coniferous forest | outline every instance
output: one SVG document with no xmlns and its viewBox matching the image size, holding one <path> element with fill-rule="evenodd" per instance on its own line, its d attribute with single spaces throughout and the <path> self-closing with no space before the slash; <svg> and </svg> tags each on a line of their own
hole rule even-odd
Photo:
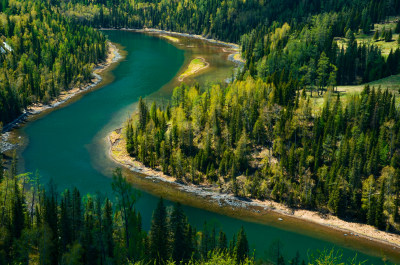
<svg viewBox="0 0 400 265">
<path fill-rule="evenodd" d="M 138 109 L 125 124 L 124 135 L 128 154 L 149 168 L 158 169 L 182 183 L 209 184 L 223 192 L 240 197 L 276 201 L 294 209 L 308 209 L 335 215 L 342 219 L 364 223 L 389 232 L 400 233 L 400 110 L 398 104 L 399 91 L 367 83 L 400 74 L 400 0 L 266 0 L 184 0 L 0 0 L 0 127 L 12 121 L 34 103 L 47 104 L 64 92 L 91 82 L 94 67 L 105 60 L 108 50 L 107 38 L 98 28 L 152 28 L 202 35 L 206 37 L 239 44 L 244 63 L 232 82 L 200 86 L 183 84 L 175 88 L 169 103 L 161 105 L 140 98 Z M 243 228 L 230 238 L 223 231 L 206 223 L 201 231 L 190 224 L 180 204 L 167 207 L 161 198 L 154 212 L 149 231 L 143 230 L 142 217 L 135 207 L 140 195 L 125 179 L 120 168 L 113 171 L 112 196 L 81 194 L 78 189 L 57 191 L 54 184 L 41 185 L 39 175 L 18 174 L 15 156 L 7 170 L 3 170 L 3 155 L 0 155 L 0 264 L 256 264 L 254 252 Z M 343 264 L 332 250 L 307 257 L 282 257 L 278 244 L 277 252 L 266 264 Z M 360 93 L 341 93 L 341 86 L 364 85 Z M 381 43 L 392 45 L 389 53 L 383 50 Z M 360 41 L 360 36 L 374 41 L 370 42 Z"/>
<path fill-rule="evenodd" d="M 141 196 L 123 177 L 120 169 L 116 169 L 113 174 L 112 190 L 115 197 L 111 200 L 101 195 L 83 195 L 76 189 L 57 192 L 55 185 L 51 183 L 44 189 L 39 183 L 39 175 L 32 177 L 28 174 L 16 175 L 13 168 L 1 177 L 0 190 L 2 197 L 0 244 L 0 264 L 163 264 L 183 261 L 195 264 L 204 264 L 209 260 L 220 260 L 229 264 L 253 264 L 246 235 L 243 227 L 230 241 L 225 233 L 206 223 L 202 231 L 198 231 L 189 224 L 180 203 L 167 208 L 161 198 L 154 212 L 149 233 L 142 229 L 142 220 L 139 212 L 135 211 L 135 203 Z M 25 187 L 30 182 L 30 189 Z"/>
<path fill-rule="evenodd" d="M 0 194 L 2 198 L 0 240 L 0 264 L 130 264 L 134 265 L 153 264 L 157 265 L 161 264 L 224 265 L 255 265 L 256 261 L 243 227 L 230 238 L 219 228 L 212 224 L 204 223 L 202 230 L 198 230 L 189 223 L 181 205 L 177 203 L 168 207 L 161 198 L 153 212 L 149 231 L 144 230 L 140 213 L 135 208 L 141 194 L 128 183 L 119 168 L 113 170 L 112 192 L 113 197 L 108 198 L 99 193 L 94 195 L 82 195 L 77 188 L 67 189 L 60 193 L 53 182 L 49 182 L 46 186 L 40 185 L 40 175 L 24 174 L 16 175 L 16 159 L 14 158 L 9 170 L 2 172 L 0 183 Z M 271 244 L 271 252 L 263 264 L 286 264 L 284 260 L 294 265 L 307 264 L 323 264 L 328 261 L 338 264 L 343 261 L 341 253 L 335 250 L 315 251 L 306 257 L 301 257 L 298 252 L 294 257 L 282 256 L 282 243 L 278 242 Z"/>
<path fill-rule="evenodd" d="M 86 84 L 92 79 L 91 74 L 94 64 L 104 59 L 107 53 L 106 37 L 92 28 L 77 23 L 62 15 L 47 1 L 30 1 L 4 0 L 0 6 L 0 31 L 2 50 L 0 57 L 1 66 L 0 75 L 0 121 L 4 124 L 12 121 L 30 104 L 38 102 L 47 103 L 59 95 L 61 91 L 66 90 Z M 11 48 L 8 50 L 5 44 Z"/>
<path fill-rule="evenodd" d="M 127 150 L 131 155 L 151 168 L 157 168 L 183 182 L 214 184 L 222 191 L 245 197 L 272 200 L 283 203 L 290 207 L 312 209 L 369 224 L 386 231 L 399 231 L 400 181 L 398 169 L 397 129 L 399 114 L 396 105 L 396 96 L 398 92 L 380 87 L 366 86 L 361 93 L 342 99 L 337 86 L 366 83 L 399 73 L 400 51 L 397 46 L 384 56 L 378 46 L 362 43 L 356 40 L 356 34 L 369 34 L 374 28 L 374 23 L 385 21 L 400 7 L 396 1 L 354 1 L 350 3 L 303 1 L 313 7 L 303 9 L 295 6 L 291 15 L 289 7 L 282 13 L 287 20 L 265 21 L 254 28 L 243 30 L 240 38 L 232 38 L 223 34 L 230 26 L 223 27 L 216 35 L 206 28 L 202 34 L 226 40 L 240 41 L 242 54 L 246 61 L 235 82 L 203 88 L 198 86 L 188 87 L 183 85 L 175 89 L 170 104 L 166 106 L 151 105 L 140 100 L 138 113 L 129 120 L 126 128 Z M 382 41 L 393 42 L 392 28 L 382 31 Z M 315 98 L 324 98 L 324 104 L 315 105 Z M 156 26 L 161 28 L 181 30 L 162 24 Z M 224 1 L 219 11 L 230 5 Z M 306 14 L 302 10 L 315 10 Z"/>
</svg>

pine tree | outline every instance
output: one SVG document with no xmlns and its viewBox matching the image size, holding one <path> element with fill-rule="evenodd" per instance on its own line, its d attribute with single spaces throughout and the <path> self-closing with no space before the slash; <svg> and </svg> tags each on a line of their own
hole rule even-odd
<svg viewBox="0 0 400 265">
<path fill-rule="evenodd" d="M 247 239 L 243 226 L 242 226 L 239 232 L 237 237 L 237 241 L 235 251 L 235 255 L 239 264 L 245 260 L 248 257 L 249 253 L 249 248 Z"/>
<path fill-rule="evenodd" d="M 186 247 L 185 242 L 185 229 L 187 225 L 186 217 L 183 211 L 182 206 L 178 203 L 176 203 L 170 218 L 170 230 L 172 235 L 171 238 L 172 258 L 177 264 L 181 261 L 186 261 L 190 258 L 190 254 Z"/>
<path fill-rule="evenodd" d="M 64 252 L 67 248 L 67 244 L 68 246 L 72 241 L 73 234 L 72 231 L 72 223 L 70 219 L 72 216 L 72 211 L 70 210 L 71 206 L 71 200 L 70 191 L 66 190 L 63 195 L 61 200 L 60 213 L 60 226 L 62 241 L 62 245 Z"/>
<path fill-rule="evenodd" d="M 400 32 L 400 20 L 399 20 L 396 25 L 395 32 L 397 34 L 399 34 Z"/>
<path fill-rule="evenodd" d="M 142 130 L 144 130 L 147 123 L 148 111 L 147 105 L 146 104 L 144 100 L 140 97 L 138 105 L 139 115 L 139 128 Z"/>
<path fill-rule="evenodd" d="M 113 257 L 114 249 L 113 228 L 113 214 L 112 205 L 109 199 L 106 199 L 103 209 L 103 218 L 104 222 L 103 226 L 103 239 L 105 243 L 105 254 L 109 257 Z"/>
<path fill-rule="evenodd" d="M 385 27 L 382 28 L 381 39 L 385 39 L 386 34 L 387 32 Z"/>
<path fill-rule="evenodd" d="M 166 208 L 161 197 L 153 214 L 152 222 L 149 234 L 149 243 L 150 260 L 153 261 L 156 265 L 161 264 L 168 258 L 168 234 L 167 215 Z"/>
<path fill-rule="evenodd" d="M 21 237 L 22 231 L 24 227 L 24 201 L 19 189 L 17 178 L 15 178 L 14 183 L 14 191 L 12 205 L 12 224 L 11 222 L 12 228 L 11 227 L 12 236 L 13 238 L 18 239 Z"/>
<path fill-rule="evenodd" d="M 373 35 L 373 40 L 378 41 L 380 36 L 379 35 L 379 30 L 376 30 L 374 36 Z"/>
<path fill-rule="evenodd" d="M 132 251 L 137 247 L 133 244 L 140 244 L 140 242 L 131 242 L 131 240 L 134 236 L 136 232 L 135 228 L 133 224 L 135 216 L 134 208 L 138 195 L 139 195 L 137 191 L 133 189 L 132 185 L 126 181 L 122 174 L 122 170 L 120 168 L 116 168 L 113 173 L 113 178 L 112 187 L 113 191 L 117 196 L 117 208 L 121 213 L 122 221 L 124 226 L 125 242 L 128 253 L 129 258 L 134 258 Z"/>
<path fill-rule="evenodd" d="M 222 231 L 220 231 L 218 239 L 218 249 L 222 251 L 225 251 L 227 248 L 227 241 L 226 234 Z"/>
<path fill-rule="evenodd" d="M 386 41 L 384 42 L 391 42 L 393 38 L 393 36 L 392 29 L 389 29 L 385 34 L 384 40 Z"/>
<path fill-rule="evenodd" d="M 80 193 L 78 189 L 74 187 L 72 194 L 72 212 L 70 217 L 72 222 L 72 241 L 74 241 L 78 239 L 80 235 L 81 229 L 82 231 L 83 216 L 82 211 L 83 213 L 82 207 L 82 203 Z"/>
<path fill-rule="evenodd" d="M 317 77 L 319 89 L 321 90 L 325 87 L 326 87 L 328 79 L 329 79 L 329 59 L 326 55 L 325 52 L 323 52 L 318 62 L 317 75 L 319 77 Z M 318 93 L 319 95 L 319 90 Z"/>
</svg>

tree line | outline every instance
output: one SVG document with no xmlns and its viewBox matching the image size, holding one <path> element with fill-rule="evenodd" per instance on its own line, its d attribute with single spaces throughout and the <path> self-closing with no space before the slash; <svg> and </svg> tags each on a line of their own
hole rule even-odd
<svg viewBox="0 0 400 265">
<path fill-rule="evenodd" d="M 115 196 L 112 201 L 101 194 L 82 196 L 78 189 L 66 190 L 60 194 L 51 182 L 45 190 L 41 185 L 38 173 L 33 177 L 28 174 L 15 175 L 15 161 L 10 170 L 5 172 L 1 167 L 0 198 L 1 203 L 0 230 L 0 260 L 2 264 L 164 264 L 168 262 L 200 264 L 212 259 L 226 260 L 226 264 L 253 264 L 254 261 L 249 250 L 249 244 L 243 227 L 230 242 L 225 233 L 216 230 L 215 226 L 204 224 L 204 229 L 199 231 L 189 224 L 181 205 L 177 203 L 171 208 L 167 208 L 164 201 L 160 199 L 154 212 L 149 232 L 143 230 L 141 215 L 134 207 L 140 195 L 124 178 L 120 169 L 116 169 L 113 174 L 112 190 Z"/>
<path fill-rule="evenodd" d="M 62 15 L 46 1 L 28 0 L 30 1 L 4 0 L 0 6 L 0 36 L 1 41 L 0 66 L 0 122 L 7 123 L 11 121 L 21 114 L 24 109 L 33 103 L 47 103 L 58 96 L 62 91 L 81 86 L 89 82 L 92 78 L 91 74 L 94 64 L 105 59 L 107 52 L 106 39 L 104 35 L 92 28 L 80 24 Z"/>
<path fill-rule="evenodd" d="M 286 75 L 294 77 L 310 90 L 311 94 L 315 89 L 321 92 L 329 86 L 333 88 L 340 85 L 362 84 L 381 79 L 399 73 L 400 69 L 400 51 L 397 45 L 393 45 L 394 49 L 387 55 L 382 55 L 382 51 L 374 44 L 357 43 L 356 34 L 360 33 L 372 36 L 370 32 L 373 26 L 371 22 L 371 14 L 362 17 L 368 20 L 367 28 L 363 27 L 364 20 L 353 12 L 343 11 L 339 13 L 334 12 L 319 14 L 311 17 L 309 22 L 302 26 L 295 24 L 276 24 L 269 28 L 252 29 L 253 31 L 241 37 L 242 56 L 246 59 L 246 64 L 239 78 L 243 79 L 248 75 L 266 80 L 269 76 L 284 69 Z M 383 38 L 387 42 L 394 41 L 391 31 L 385 30 Z M 339 43 L 338 38 L 345 40 Z"/>
<path fill-rule="evenodd" d="M 344 85 L 366 83 L 399 73 L 400 50 L 395 48 L 388 57 L 381 54 L 381 50 L 375 45 L 358 44 L 354 35 L 358 33 L 369 34 L 374 28 L 374 23 L 382 22 L 390 16 L 400 13 L 400 1 L 396 0 L 325 1 L 315 0 L 299 1 L 234 1 L 230 0 L 220 1 L 205 0 L 201 1 L 187 1 L 183 3 L 178 1 L 108 1 L 98 0 L 90 1 L 74 0 L 67 4 L 63 1 L 54 1 L 54 5 L 68 16 L 93 27 L 138 28 L 153 28 L 202 35 L 206 37 L 240 43 L 242 55 L 246 62 L 240 78 L 248 74 L 265 79 L 275 72 L 285 69 L 285 74 L 296 78 L 311 90 L 321 90 L 328 86 Z M 382 31 L 381 38 L 388 42 L 392 41 L 392 29 Z M 319 60 L 324 63 L 322 77 L 319 81 L 316 77 Z M 346 43 L 339 45 L 335 38 L 346 38 Z"/>
<path fill-rule="evenodd" d="M 82 195 L 77 188 L 67 189 L 60 194 L 51 180 L 46 188 L 42 185 L 38 171 L 33 175 L 29 173 L 17 174 L 17 161 L 15 152 L 7 171 L 3 166 L 3 159 L 0 159 L 0 264 L 128 264 L 132 265 L 155 264 L 171 265 L 178 264 L 203 265 L 224 264 L 222 265 L 289 264 L 293 265 L 318 264 L 364 264 L 354 259 L 344 263 L 341 252 L 333 249 L 311 250 L 307 259 L 302 259 L 298 251 L 292 260 L 283 255 L 282 243 L 278 241 L 271 244 L 267 260 L 259 259 L 255 260 L 255 252 L 250 250 L 249 243 L 243 227 L 229 240 L 225 233 L 212 224 L 204 223 L 202 230 L 198 230 L 189 223 L 181 205 L 176 203 L 168 208 L 161 197 L 154 210 L 149 231 L 143 230 L 141 214 L 136 208 L 136 203 L 141 194 L 128 183 L 118 167 L 113 171 L 112 192 L 113 197 L 110 199 L 99 193 Z"/>
<path fill-rule="evenodd" d="M 359 25 L 363 28 L 369 28 L 372 23 L 384 20 L 389 15 L 397 15 L 400 8 L 400 0 L 382 0 L 376 1 L 370 0 L 348 1 L 343 0 L 337 1 L 310 0 L 300 1 L 282 0 L 263 1 L 253 0 L 242 1 L 226 0 L 222 1 L 206 0 L 199 1 L 189 0 L 184 2 L 163 0 L 141 0 L 137 1 L 119 0 L 110 1 L 102 0 L 74 0 L 66 2 L 59 0 L 53 0 L 52 4 L 58 7 L 69 15 L 88 25 L 99 27 L 118 27 L 141 28 L 148 27 L 180 32 L 200 34 L 212 38 L 233 42 L 239 42 L 242 35 L 248 33 L 257 28 L 268 28 L 276 22 L 281 23 L 287 22 L 302 27 L 311 15 L 322 13 L 347 11 L 353 18 L 348 27 L 355 27 Z M 84 12 L 80 11 L 85 8 Z"/>
</svg>

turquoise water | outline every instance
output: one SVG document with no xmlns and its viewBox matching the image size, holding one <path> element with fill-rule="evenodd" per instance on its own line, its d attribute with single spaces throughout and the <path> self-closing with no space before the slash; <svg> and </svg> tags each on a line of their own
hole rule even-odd
<svg viewBox="0 0 400 265">
<path fill-rule="evenodd" d="M 31 122 L 20 130 L 27 138 L 29 142 L 22 154 L 25 170 L 32 172 L 38 170 L 42 176 L 42 183 L 47 183 L 51 178 L 61 192 L 64 188 L 76 187 L 83 193 L 91 193 L 100 192 L 111 196 L 110 179 L 110 170 L 116 165 L 108 159 L 105 150 L 104 137 L 112 130 L 120 126 L 134 108 L 134 104 L 140 96 L 146 96 L 158 90 L 175 76 L 184 62 L 185 51 L 177 49 L 172 45 L 161 39 L 137 33 L 120 31 L 110 31 L 106 33 L 113 42 L 121 44 L 127 52 L 127 56 L 112 72 L 115 78 L 113 82 L 93 92 L 84 95 L 81 99 Z M 291 259 L 298 250 L 303 258 L 307 256 L 308 249 L 341 248 L 340 246 L 321 240 L 269 226 L 240 220 L 221 215 L 201 209 L 185 206 L 185 210 L 191 223 L 200 229 L 205 221 L 223 229 L 230 237 L 244 225 L 251 246 L 257 249 L 257 256 L 261 258 L 277 238 L 283 245 L 283 252 Z M 143 191 L 137 206 L 142 215 L 144 228 L 149 229 L 151 214 L 159 198 Z M 381 264 L 381 259 L 358 253 L 359 260 L 369 259 L 368 263 Z M 354 257 L 358 252 L 343 247 L 343 252 L 346 257 Z M 172 205 L 168 200 L 167 205 Z"/>
</svg>

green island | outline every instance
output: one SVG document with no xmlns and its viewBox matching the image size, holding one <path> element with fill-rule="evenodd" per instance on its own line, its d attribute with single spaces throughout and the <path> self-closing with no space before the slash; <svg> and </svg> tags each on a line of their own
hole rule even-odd
<svg viewBox="0 0 400 265">
<path fill-rule="evenodd" d="M 202 58 L 196 58 L 192 60 L 191 61 L 185 70 L 178 78 L 178 80 L 182 82 L 186 78 L 195 74 L 201 71 L 209 66 L 209 63 L 204 60 L 206 59 Z"/>
<path fill-rule="evenodd" d="M 227 264 L 292 264 L 394 264 L 400 262 L 400 77 L 400 0 L 304 0 L 188 1 L 130 0 L 109 1 L 99 0 L 1 0 L 0 8 L 0 132 L 4 132 L 0 138 L 0 264 Z M 178 35 L 205 40 L 210 46 L 202 48 L 205 55 L 218 45 L 219 50 L 240 49 L 228 59 L 238 64 L 232 75 L 213 83 L 195 78 L 217 69 L 220 62 L 175 47 L 185 42 Z M 233 217 L 248 216 L 238 220 L 152 196 L 132 179 L 141 178 L 160 190 L 170 184 L 177 199 L 192 194 L 191 200 L 229 208 Z M 144 97 L 155 92 L 171 80 L 180 81 L 167 98 L 154 101 Z M 288 219 L 310 222 L 316 231 L 289 231 Z M 34 116 L 46 109 L 54 109 L 74 96 L 95 87 L 99 89 L 53 111 Z M 126 49 L 117 72 L 108 68 L 121 58 L 117 47 Z M 255 224 L 264 215 L 273 215 L 274 223 Z M 322 227 L 332 231 L 333 238 L 321 240 Z M 178 76 L 174 77 L 186 59 L 194 58 Z M 111 75 L 107 84 L 101 83 L 103 73 Z M 161 41 L 142 33 L 151 30 Z M 144 32 L 129 32 L 125 29 L 138 29 Z M 110 41 L 127 44 L 114 46 Z"/>
</svg>

